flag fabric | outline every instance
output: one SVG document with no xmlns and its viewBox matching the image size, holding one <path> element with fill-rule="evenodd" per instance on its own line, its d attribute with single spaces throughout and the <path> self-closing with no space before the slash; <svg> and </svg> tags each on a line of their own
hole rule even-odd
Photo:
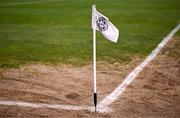
<svg viewBox="0 0 180 118">
<path fill-rule="evenodd" d="M 108 18 L 96 10 L 95 5 L 93 5 L 92 8 L 92 29 L 94 29 L 102 33 L 103 36 L 109 40 L 116 43 L 118 40 L 119 34 L 119 30 L 110 22 Z"/>
</svg>

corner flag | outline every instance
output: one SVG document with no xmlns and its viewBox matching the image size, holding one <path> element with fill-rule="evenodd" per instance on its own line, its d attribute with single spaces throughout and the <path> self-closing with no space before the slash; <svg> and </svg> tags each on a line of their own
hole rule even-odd
<svg viewBox="0 0 180 118">
<path fill-rule="evenodd" d="M 92 8 L 92 29 L 96 29 L 96 31 L 100 31 L 104 37 L 111 41 L 116 43 L 118 40 L 119 34 L 119 30 L 110 22 L 108 18 L 96 10 L 95 5 L 93 5 Z"/>
<path fill-rule="evenodd" d="M 97 102 L 97 98 L 96 81 L 96 31 L 97 31 L 101 32 L 104 37 L 111 41 L 116 43 L 118 40 L 119 34 L 119 30 L 111 23 L 107 17 L 100 13 L 96 10 L 95 5 L 93 5 L 92 8 L 92 21 L 93 37 L 93 83 L 94 91 L 93 89 L 94 95 L 94 100 L 95 112 L 96 110 Z"/>
</svg>

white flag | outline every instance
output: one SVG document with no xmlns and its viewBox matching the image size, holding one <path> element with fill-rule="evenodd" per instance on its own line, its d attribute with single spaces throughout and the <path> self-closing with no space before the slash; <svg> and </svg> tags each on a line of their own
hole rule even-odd
<svg viewBox="0 0 180 118">
<path fill-rule="evenodd" d="M 119 35 L 119 30 L 111 23 L 107 17 L 100 13 L 96 10 L 95 5 L 93 5 L 92 8 L 92 29 L 94 29 L 101 32 L 103 36 L 109 40 L 114 42 L 116 43 L 118 39 Z"/>
</svg>

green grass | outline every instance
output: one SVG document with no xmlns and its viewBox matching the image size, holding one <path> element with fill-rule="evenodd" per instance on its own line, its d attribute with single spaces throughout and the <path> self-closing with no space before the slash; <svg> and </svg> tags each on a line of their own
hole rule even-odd
<svg viewBox="0 0 180 118">
<path fill-rule="evenodd" d="M 67 0 L 50 2 L 45 0 L 38 0 L 43 2 L 31 4 L 22 4 L 27 2 L 27 0 L 1 0 L 0 3 L 0 67 L 16 67 L 22 64 L 39 62 L 44 63 L 56 64 L 58 63 L 80 65 L 91 63 L 92 57 L 92 41 L 91 18 L 91 9 L 92 1 L 88 0 Z M 101 0 L 97 0 L 96 5 L 97 9 L 109 18 L 113 23 L 116 26 L 120 29 L 120 37 L 118 43 L 115 44 L 107 40 L 99 33 L 97 33 L 97 60 L 104 60 L 111 63 L 115 61 L 122 62 L 127 62 L 131 60 L 133 56 L 143 57 L 149 54 L 152 50 L 180 21 L 180 0 Z M 33 2 L 36 0 L 28 0 L 28 2 Z M 15 3 L 19 3 L 21 4 L 10 5 Z"/>
<path fill-rule="evenodd" d="M 176 36 L 178 36 L 179 38 L 180 34 L 180 29 L 176 34 Z"/>
</svg>

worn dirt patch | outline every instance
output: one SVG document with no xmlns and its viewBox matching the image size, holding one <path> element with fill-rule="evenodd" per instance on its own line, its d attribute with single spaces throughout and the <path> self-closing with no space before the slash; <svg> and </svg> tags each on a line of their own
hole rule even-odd
<svg viewBox="0 0 180 118">
<path fill-rule="evenodd" d="M 170 42 L 168 44 L 161 52 L 154 61 L 150 63 L 130 85 L 117 101 L 114 102 L 111 106 L 115 112 L 102 114 L 98 113 L 94 113 L 87 111 L 69 111 L 56 109 L 44 109 L 26 108 L 14 106 L 8 106 L 0 105 L 0 116 L 3 117 L 60 117 L 62 118 L 87 117 L 91 118 L 96 117 L 103 117 L 107 118 L 111 117 L 115 118 L 126 117 L 139 117 L 162 118 L 160 117 L 173 118 L 180 118 L 180 57 L 180 41 L 178 37 Z M 19 69 L 0 69 L 0 100 L 15 100 L 46 103 L 52 103 L 76 105 L 93 105 L 92 92 L 92 70 L 91 65 L 77 68 L 65 66 L 56 66 L 56 67 L 38 64 L 36 65 L 32 65 L 24 66 Z M 98 100 L 101 100 L 115 89 L 124 79 L 127 74 L 137 65 L 143 60 L 136 58 L 128 64 L 110 64 L 103 62 L 98 63 L 97 81 L 98 91 Z"/>
<path fill-rule="evenodd" d="M 0 99 L 7 100 L 21 100 L 29 102 L 53 103 L 73 105 L 93 105 L 93 101 L 92 92 L 93 92 L 92 85 L 92 69 L 91 65 L 86 66 L 82 67 L 74 67 L 65 65 L 57 66 L 45 65 L 39 64 L 34 65 L 26 65 L 19 68 L 5 69 L 0 68 Z M 109 64 L 105 62 L 97 62 L 97 81 L 98 97 L 98 101 L 102 100 L 105 96 L 109 94 L 123 79 L 130 70 L 138 64 L 141 60 L 138 58 L 128 64 L 118 64 L 121 66 L 117 66 L 117 62 L 114 64 Z"/>
</svg>

